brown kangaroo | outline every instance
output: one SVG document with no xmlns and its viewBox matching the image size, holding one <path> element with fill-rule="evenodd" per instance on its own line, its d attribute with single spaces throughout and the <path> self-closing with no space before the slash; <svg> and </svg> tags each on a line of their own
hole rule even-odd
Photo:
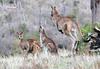
<svg viewBox="0 0 100 69">
<path fill-rule="evenodd" d="M 34 56 L 35 52 L 37 55 L 38 51 L 42 50 L 41 49 L 40 44 L 37 42 L 38 41 L 33 38 L 34 39 L 25 39 L 27 40 L 23 39 L 23 32 L 17 32 L 18 37 L 20 41 L 19 45 L 23 51 L 23 54 L 25 50 L 26 52 L 25 56 L 29 54 L 27 53 L 32 53 Z"/>
<path fill-rule="evenodd" d="M 35 54 L 40 54 L 38 53 L 42 51 L 42 50 L 38 41 L 34 39 L 32 40 L 28 39 L 29 45 L 31 48 L 32 46 L 32 53 Z"/>
<path fill-rule="evenodd" d="M 48 49 L 51 53 L 59 54 L 58 53 L 57 47 L 54 41 L 47 36 L 44 29 L 40 26 L 39 31 L 42 36 L 42 42 Z"/>
<path fill-rule="evenodd" d="M 68 16 L 61 16 L 57 10 L 55 6 L 53 6 L 55 7 L 51 6 L 52 10 L 51 13 L 51 17 L 57 27 L 58 31 L 61 32 L 61 33 L 71 37 L 73 41 L 73 44 L 71 45 L 72 47 L 72 51 L 74 51 L 74 48 L 78 48 L 76 46 L 77 40 L 78 42 L 77 30 L 76 30 L 77 28 L 79 32 L 82 37 L 82 33 L 81 32 L 79 23 L 75 22 L 74 21 L 72 17 Z M 75 34 L 72 34 L 73 33 Z"/>
<path fill-rule="evenodd" d="M 51 12 L 51 16 L 54 22 L 57 27 L 57 28 L 61 33 L 65 33 L 67 35 L 71 35 L 72 27 L 73 23 L 75 23 L 77 27 L 77 29 L 78 29 L 81 36 L 82 36 L 82 33 L 81 32 L 79 23 L 77 23 L 73 22 L 73 18 L 69 16 L 61 16 L 57 10 L 55 6 L 53 6 L 55 7 L 51 6 L 52 10 Z"/>
</svg>

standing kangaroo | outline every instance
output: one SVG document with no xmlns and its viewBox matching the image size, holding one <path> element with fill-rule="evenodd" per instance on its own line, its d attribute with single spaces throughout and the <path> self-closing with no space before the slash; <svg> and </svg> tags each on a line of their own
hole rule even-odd
<svg viewBox="0 0 100 69">
<path fill-rule="evenodd" d="M 42 39 L 42 43 L 46 46 L 51 53 L 59 54 L 58 53 L 57 47 L 53 40 L 49 38 L 46 34 L 44 29 L 40 26 L 39 31 L 41 35 Z"/>
<path fill-rule="evenodd" d="M 24 54 L 24 51 L 26 51 L 25 56 L 29 54 L 27 53 L 32 53 L 33 55 L 39 53 L 37 52 L 41 50 L 41 48 L 38 42 L 36 42 L 38 41 L 33 38 L 34 39 L 25 39 L 27 40 L 23 39 L 23 32 L 17 32 L 18 37 L 20 41 L 19 45 L 21 48 Z"/>
<path fill-rule="evenodd" d="M 51 12 L 51 16 L 54 22 L 57 27 L 57 28 L 61 33 L 65 33 L 66 35 L 70 35 L 70 34 L 72 30 L 72 25 L 75 24 L 76 24 L 77 28 L 78 29 L 81 36 L 82 36 L 82 33 L 81 32 L 79 23 L 77 23 L 73 22 L 73 21 L 72 17 L 68 16 L 61 16 L 57 10 L 55 6 L 53 6 L 55 7 L 51 6 L 52 10 Z"/>
<path fill-rule="evenodd" d="M 72 51 L 75 50 L 77 41 L 78 41 L 77 30 L 77 28 L 79 32 L 82 37 L 82 33 L 81 32 L 79 23 L 75 23 L 72 18 L 73 17 L 65 16 L 61 16 L 57 10 L 55 6 L 53 6 L 55 7 L 51 6 L 52 10 L 51 13 L 51 17 L 57 27 L 58 31 L 61 32 L 61 33 L 71 37 L 71 39 L 73 43 L 71 46 L 72 47 Z"/>
</svg>

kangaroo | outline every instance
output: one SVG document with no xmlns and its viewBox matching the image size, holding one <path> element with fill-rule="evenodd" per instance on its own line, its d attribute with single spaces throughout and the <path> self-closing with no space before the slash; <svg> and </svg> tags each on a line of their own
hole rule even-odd
<svg viewBox="0 0 100 69">
<path fill-rule="evenodd" d="M 59 54 L 58 53 L 57 47 L 54 41 L 46 35 L 45 31 L 40 25 L 39 31 L 41 34 L 42 39 L 42 43 L 46 46 L 51 53 Z"/>
<path fill-rule="evenodd" d="M 37 40 L 33 38 L 31 39 L 25 39 L 27 40 L 23 39 L 23 32 L 17 32 L 17 33 L 19 40 L 20 40 L 19 45 L 23 51 L 23 54 L 25 50 L 26 52 L 25 56 L 26 55 L 28 55 L 28 53 L 32 53 L 34 56 L 35 53 L 39 53 L 37 52 L 41 50 L 40 44 L 37 42 Z"/>
<path fill-rule="evenodd" d="M 81 36 L 82 36 L 82 33 L 81 32 L 79 23 L 77 23 L 73 22 L 73 18 L 69 16 L 61 16 L 57 10 L 55 6 L 53 6 L 55 7 L 51 6 L 52 10 L 51 13 L 51 17 L 57 27 L 58 31 L 62 33 L 65 33 L 67 35 L 71 35 L 72 27 L 73 24 L 76 24 L 77 28 L 78 29 Z"/>
<path fill-rule="evenodd" d="M 68 16 L 61 16 L 57 10 L 55 6 L 53 6 L 55 7 L 51 6 L 52 10 L 51 13 L 51 17 L 57 27 L 58 31 L 61 32 L 61 33 L 71 37 L 73 39 L 71 39 L 73 43 L 72 46 L 72 52 L 76 47 L 76 45 L 78 41 L 77 30 L 77 28 L 79 32 L 82 37 L 82 33 L 81 32 L 79 23 L 75 22 L 74 21 L 72 17 Z"/>
</svg>

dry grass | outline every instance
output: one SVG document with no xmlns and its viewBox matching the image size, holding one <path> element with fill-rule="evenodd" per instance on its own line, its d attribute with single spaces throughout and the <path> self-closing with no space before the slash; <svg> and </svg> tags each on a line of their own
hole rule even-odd
<svg viewBox="0 0 100 69">
<path fill-rule="evenodd" d="M 40 56 L 36 57 L 33 57 L 31 54 L 27 56 L 29 57 L 25 58 L 22 56 L 21 55 L 11 56 L 7 58 L 2 58 L 1 56 L 0 61 L 0 69 L 99 69 L 100 67 L 100 63 L 99 59 L 100 61 L 100 56 L 98 55 L 94 55 L 90 56 L 86 55 L 82 55 L 68 56 L 68 52 L 66 51 L 62 51 L 59 53 L 59 57 L 58 55 L 54 55 L 41 53 Z"/>
</svg>

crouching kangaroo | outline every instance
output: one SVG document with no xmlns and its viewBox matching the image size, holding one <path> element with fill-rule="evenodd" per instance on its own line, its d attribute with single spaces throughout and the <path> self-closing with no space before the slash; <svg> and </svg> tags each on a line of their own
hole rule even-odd
<svg viewBox="0 0 100 69">
<path fill-rule="evenodd" d="M 41 49 L 40 45 L 37 41 L 37 40 L 33 38 L 31 39 L 24 39 L 23 36 L 23 32 L 17 32 L 18 37 L 20 41 L 19 44 L 19 45 L 23 52 L 24 55 L 24 52 L 26 57 L 29 53 L 32 53 L 34 56 L 34 54 L 38 54 Z"/>
<path fill-rule="evenodd" d="M 41 35 L 42 39 L 42 43 L 47 47 L 49 52 L 56 54 L 58 54 L 57 46 L 56 45 L 54 41 L 46 35 L 45 31 L 40 25 L 39 31 Z"/>
</svg>

